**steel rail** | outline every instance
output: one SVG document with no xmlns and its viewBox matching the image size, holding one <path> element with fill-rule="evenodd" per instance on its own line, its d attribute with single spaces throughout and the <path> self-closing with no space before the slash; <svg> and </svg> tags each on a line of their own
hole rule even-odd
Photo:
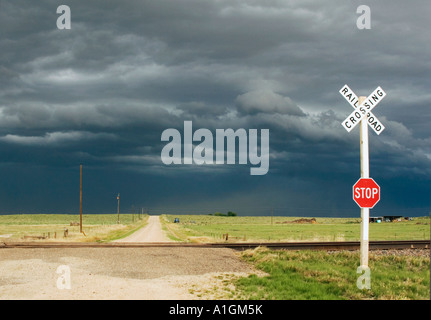
<svg viewBox="0 0 431 320">
<path fill-rule="evenodd" d="M 203 243 L 171 242 L 150 242 L 146 243 L 132 242 L 108 242 L 104 243 L 94 242 L 6 242 L 0 243 L 0 249 L 3 248 L 138 248 L 161 247 L 179 247 L 202 248 L 229 248 L 237 250 L 241 250 L 254 249 L 258 247 L 265 247 L 269 249 L 277 250 L 281 249 L 286 250 L 323 250 L 330 251 L 349 250 L 347 251 L 359 250 L 360 246 L 360 241 L 343 241 L 341 242 L 231 242 Z M 369 241 L 369 250 L 409 249 L 430 249 L 431 240 L 405 240 L 401 241 Z"/>
</svg>

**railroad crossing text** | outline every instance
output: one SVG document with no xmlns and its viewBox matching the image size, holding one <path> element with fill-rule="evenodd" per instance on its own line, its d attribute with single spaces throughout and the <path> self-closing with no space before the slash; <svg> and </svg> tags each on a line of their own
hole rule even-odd
<svg viewBox="0 0 431 320">
<path fill-rule="evenodd" d="M 346 99 L 355 109 L 342 123 L 343 127 L 349 132 L 365 117 L 367 117 L 367 120 L 370 126 L 378 133 L 384 129 L 382 125 L 378 120 L 371 112 L 371 110 L 387 95 L 380 86 L 370 95 L 364 101 L 359 107 L 358 104 L 358 99 L 356 95 L 352 92 L 351 92 L 347 86 L 344 86 L 340 92 Z"/>
</svg>

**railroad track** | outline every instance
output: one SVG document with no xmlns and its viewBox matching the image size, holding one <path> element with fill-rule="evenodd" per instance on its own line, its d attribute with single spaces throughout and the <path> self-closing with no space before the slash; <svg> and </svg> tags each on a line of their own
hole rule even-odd
<svg viewBox="0 0 431 320">
<path fill-rule="evenodd" d="M 84 242 L 20 242 L 0 243 L 0 249 L 11 248 L 137 248 L 160 247 L 180 247 L 203 248 L 229 248 L 237 250 L 242 250 L 253 249 L 259 247 L 265 247 L 276 250 L 282 249 L 285 250 L 321 250 L 332 251 L 347 250 L 351 251 L 360 249 L 360 241 L 345 241 L 343 242 L 267 242 L 233 243 L 226 242 L 216 243 L 195 243 L 175 242 L 131 243 L 112 242 L 106 243 Z M 403 241 L 369 241 L 369 250 L 410 249 L 430 249 L 430 240 L 407 240 Z"/>
</svg>

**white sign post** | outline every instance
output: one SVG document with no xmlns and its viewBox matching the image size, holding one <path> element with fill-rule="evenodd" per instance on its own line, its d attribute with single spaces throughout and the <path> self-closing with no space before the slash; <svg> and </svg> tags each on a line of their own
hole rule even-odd
<svg viewBox="0 0 431 320">
<path fill-rule="evenodd" d="M 369 238 L 369 208 L 361 208 L 361 216 L 362 220 L 361 225 L 361 237 L 360 260 L 360 265 L 364 267 L 368 267 Z M 361 120 L 360 125 L 360 147 L 361 169 L 361 178 L 369 178 L 369 149 L 368 130 L 368 126 L 366 122 Z M 359 99 L 359 103 L 362 104 L 365 98 L 361 96 Z"/>
<path fill-rule="evenodd" d="M 358 98 L 346 84 L 339 92 L 355 109 L 342 123 L 343 127 L 349 132 L 360 123 L 360 148 L 361 170 L 361 178 L 369 178 L 369 154 L 368 131 L 368 124 L 378 135 L 385 129 L 382 123 L 370 112 L 386 95 L 386 94 L 381 87 L 376 88 L 374 92 L 367 97 L 362 96 Z M 369 208 L 361 208 L 361 229 L 360 252 L 360 265 L 364 268 L 368 268 L 369 234 Z"/>
</svg>

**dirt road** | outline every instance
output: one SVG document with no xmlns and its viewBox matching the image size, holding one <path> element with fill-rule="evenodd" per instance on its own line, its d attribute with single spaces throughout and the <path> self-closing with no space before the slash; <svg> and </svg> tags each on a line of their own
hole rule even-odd
<svg viewBox="0 0 431 320">
<path fill-rule="evenodd" d="M 114 242 L 169 242 L 173 241 L 167 237 L 165 232 L 162 230 L 162 226 L 160 220 L 160 216 L 149 216 L 148 221 L 148 225 L 147 225 L 126 238 L 117 240 Z"/>
<path fill-rule="evenodd" d="M 0 300 L 19 299 L 44 300 L 103 299 L 179 300 L 190 299 L 224 299 L 218 288 L 222 287 L 223 280 L 236 276 L 245 276 L 255 272 L 247 263 L 240 261 L 232 249 L 218 248 L 156 248 L 0 248 Z M 70 282 L 70 289 L 63 287 Z"/>
</svg>

